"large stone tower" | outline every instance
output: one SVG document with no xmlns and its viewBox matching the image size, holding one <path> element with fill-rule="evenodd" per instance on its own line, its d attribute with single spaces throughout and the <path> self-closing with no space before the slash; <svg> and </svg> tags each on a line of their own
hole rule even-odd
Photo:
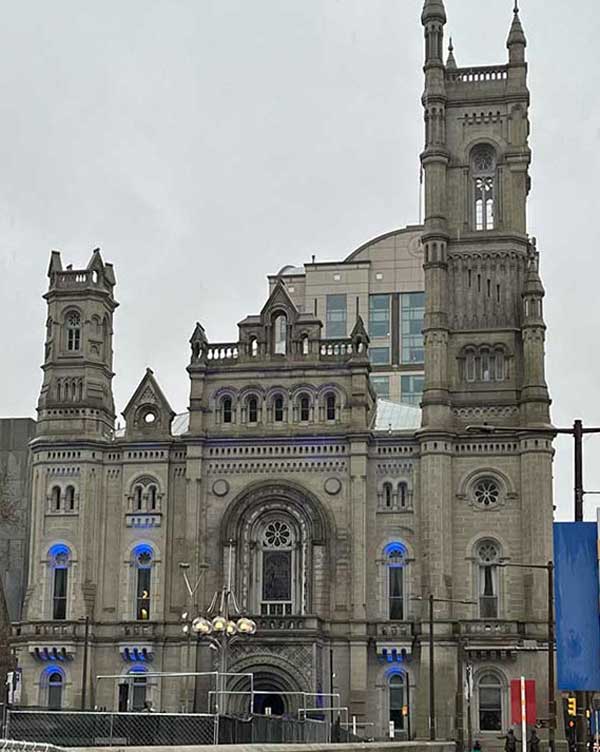
<svg viewBox="0 0 600 752">
<path fill-rule="evenodd" d="M 112 265 L 104 262 L 97 248 L 85 269 L 75 270 L 70 266 L 63 270 L 59 251 L 52 252 L 48 273 L 49 287 L 45 297 L 48 307 L 45 347 L 44 378 L 38 403 L 38 436 L 73 436 L 99 439 L 112 435 L 115 415 L 111 383 L 113 378 L 112 365 L 113 360 L 112 337 L 113 312 L 118 305 L 113 296 L 115 278 Z"/>
<path fill-rule="evenodd" d="M 477 567 L 509 560 L 541 564 L 551 557 L 552 490 L 552 435 L 549 412 L 550 401 L 544 373 L 543 285 L 540 278 L 537 246 L 527 231 L 527 200 L 530 189 L 530 163 L 526 41 L 516 5 L 507 42 L 508 61 L 500 65 L 458 68 L 452 43 L 446 63 L 443 58 L 446 15 L 443 0 L 425 0 L 422 16 L 425 40 L 425 87 L 423 95 L 425 144 L 421 157 L 425 189 L 424 260 L 426 296 L 425 334 L 425 381 L 421 432 L 421 489 L 423 501 L 424 591 L 437 596 L 436 618 L 465 619 L 471 610 L 479 619 L 489 616 L 481 593 L 509 592 L 503 616 L 533 623 L 542 609 L 546 593 L 544 582 L 527 569 L 511 570 L 487 586 L 481 581 L 478 610 L 450 602 L 469 598 Z"/>
</svg>

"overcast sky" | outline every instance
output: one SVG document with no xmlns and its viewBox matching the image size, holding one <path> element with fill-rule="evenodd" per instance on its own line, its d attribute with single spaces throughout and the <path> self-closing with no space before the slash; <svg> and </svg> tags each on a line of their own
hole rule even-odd
<svg viewBox="0 0 600 752">
<path fill-rule="evenodd" d="M 234 339 L 237 320 L 260 309 L 267 292 L 265 277 L 287 263 L 341 258 L 373 236 L 418 220 L 418 157 L 422 144 L 422 57 L 421 0 L 58 0 L 52 3 L 27 0 L 5 6 L 0 40 L 0 416 L 34 416 L 40 382 L 45 313 L 42 298 L 50 249 L 61 249 L 64 264 L 85 265 L 95 246 L 115 265 L 120 305 L 115 317 L 115 398 L 121 412 L 147 365 L 153 368 L 175 410 L 187 407 L 188 340 L 196 320 L 203 322 L 212 341 Z M 598 191 L 600 132 L 600 6 L 597 1 L 522 0 L 521 16 L 529 43 L 533 162 L 529 229 L 537 237 L 547 294 L 548 370 L 555 424 L 570 424 L 575 416 L 600 426 L 599 365 L 600 233 Z M 504 63 L 513 0 L 445 0 L 458 66 Z M 572 514 L 571 443 L 565 437 L 557 442 L 556 501 L 562 519 Z M 600 491 L 600 436 L 586 439 L 586 488 Z M 588 497 L 588 511 L 593 515 L 594 497 Z"/>
</svg>

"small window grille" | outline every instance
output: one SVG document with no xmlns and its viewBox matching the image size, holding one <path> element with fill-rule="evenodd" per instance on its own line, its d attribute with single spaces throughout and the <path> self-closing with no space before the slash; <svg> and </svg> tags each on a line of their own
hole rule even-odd
<svg viewBox="0 0 600 752">
<path fill-rule="evenodd" d="M 283 422 L 284 418 L 284 402 L 282 397 L 276 397 L 274 403 L 274 418 L 275 422 Z"/>
<path fill-rule="evenodd" d="M 256 397 L 250 397 L 248 401 L 248 423 L 257 423 L 258 419 L 258 402 Z"/>
<path fill-rule="evenodd" d="M 304 395 L 300 398 L 300 422 L 309 422 L 310 418 L 310 400 L 308 396 Z"/>
<path fill-rule="evenodd" d="M 232 423 L 232 399 L 229 397 L 224 397 L 222 403 L 222 415 L 223 423 L 229 424 Z"/>
<path fill-rule="evenodd" d="M 326 398 L 326 417 L 327 421 L 336 421 L 336 399 L 335 394 L 329 393 Z"/>
</svg>

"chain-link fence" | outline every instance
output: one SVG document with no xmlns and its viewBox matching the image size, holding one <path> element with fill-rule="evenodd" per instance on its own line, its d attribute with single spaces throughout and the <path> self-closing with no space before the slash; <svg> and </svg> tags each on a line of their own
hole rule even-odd
<svg viewBox="0 0 600 752">
<path fill-rule="evenodd" d="M 5 736 L 6 749 L 12 752 L 52 752 L 55 747 L 146 746 L 189 746 L 221 744 L 268 743 L 320 743 L 330 741 L 330 730 L 328 722 L 308 719 L 298 720 L 289 718 L 254 715 L 243 717 L 202 714 L 124 713 L 73 711 L 11 710 L 7 713 Z"/>
<path fill-rule="evenodd" d="M 210 714 L 174 714 L 143 712 L 137 713 L 87 712 L 10 710 L 7 715 L 5 736 L 10 739 L 33 742 L 43 742 L 65 747 L 108 746 L 196 745 L 213 744 L 218 741 L 218 717 Z"/>
</svg>

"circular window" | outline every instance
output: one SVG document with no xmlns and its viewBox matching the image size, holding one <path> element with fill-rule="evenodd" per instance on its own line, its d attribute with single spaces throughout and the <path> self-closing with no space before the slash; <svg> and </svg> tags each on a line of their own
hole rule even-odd
<svg viewBox="0 0 600 752">
<path fill-rule="evenodd" d="M 149 550 L 145 550 L 137 553 L 136 557 L 137 565 L 141 568 L 147 568 L 151 566 L 152 562 L 152 554 Z"/>
<path fill-rule="evenodd" d="M 498 562 L 500 554 L 498 545 L 494 541 L 486 540 L 481 542 L 477 548 L 477 556 L 480 562 L 484 564 L 492 564 Z"/>
<path fill-rule="evenodd" d="M 497 482 L 491 478 L 483 478 L 476 482 L 474 486 L 474 499 L 477 504 L 484 508 L 489 508 L 494 507 L 498 503 L 500 496 L 500 488 Z"/>
<path fill-rule="evenodd" d="M 144 422 L 147 424 L 154 424 L 157 418 L 156 414 L 152 411 L 148 411 L 144 416 Z"/>
<path fill-rule="evenodd" d="M 291 546 L 292 536 L 290 528 L 285 522 L 277 520 L 268 524 L 265 530 L 264 537 L 264 544 L 270 548 L 283 548 Z"/>
</svg>

